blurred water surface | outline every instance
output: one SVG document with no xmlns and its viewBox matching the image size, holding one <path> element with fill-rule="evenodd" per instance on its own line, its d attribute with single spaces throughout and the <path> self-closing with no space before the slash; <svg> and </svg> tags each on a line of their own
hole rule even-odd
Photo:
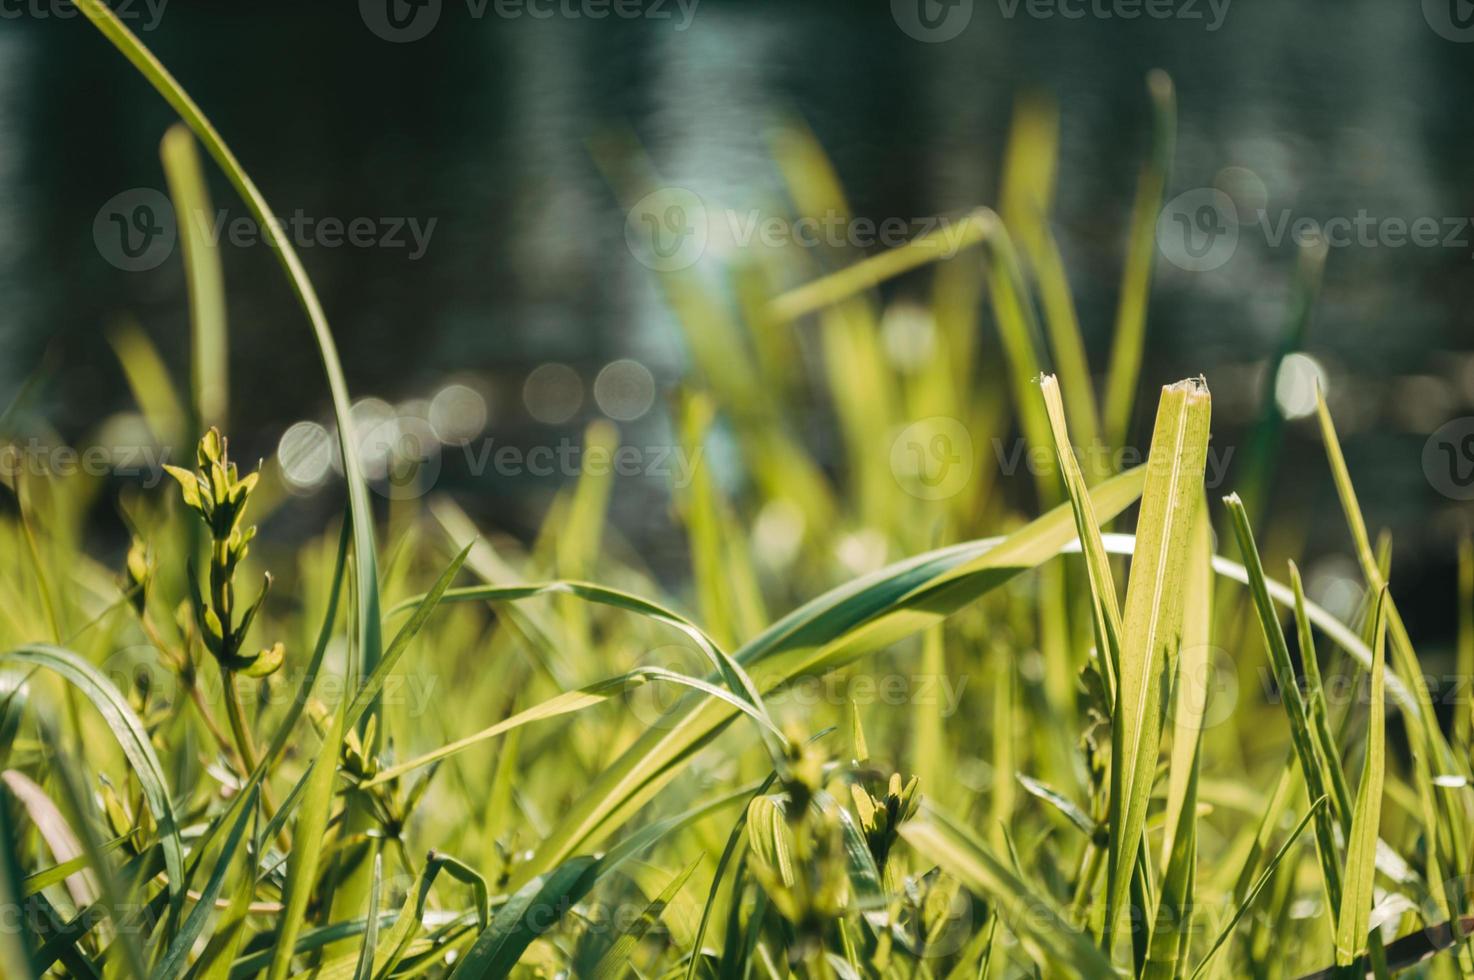
<svg viewBox="0 0 1474 980">
<path fill-rule="evenodd" d="M 677 328 L 625 241 L 625 213 L 589 148 L 614 127 L 634 133 L 666 180 L 741 209 L 784 200 L 767 142 L 774 127 L 801 119 L 824 144 L 859 216 L 917 219 L 995 202 L 1002 147 L 1015 98 L 1036 89 L 1058 100 L 1063 124 L 1056 223 L 1094 365 L 1106 362 L 1131 194 L 1148 139 L 1147 70 L 1164 67 L 1177 82 L 1180 139 L 1169 196 L 1207 185 L 1229 190 L 1246 223 L 1230 261 L 1198 273 L 1158 261 L 1143 385 L 1205 372 L 1215 390 L 1215 440 L 1232 446 L 1268 384 L 1262 364 L 1279 343 L 1296 255 L 1289 235 L 1271 241 L 1285 218 L 1435 218 L 1444 230 L 1474 212 L 1469 99 L 1474 50 L 1437 4 L 1201 2 L 1168 19 L 1127 18 L 1128 0 L 1062 6 L 978 0 L 957 37 L 928 44 L 902 30 L 904 5 L 707 0 L 660 15 L 592 17 L 590 2 L 534 7 L 445 1 L 411 5 L 169 2 L 157 18 L 135 0 L 130 21 L 208 112 L 280 214 L 306 221 L 371 219 L 374 244 L 309 247 L 302 254 L 334 326 L 354 394 L 420 404 L 459 378 L 486 398 L 486 432 L 497 438 L 575 439 L 589 418 L 638 409 L 643 375 L 625 373 L 626 403 L 594 397 L 600 369 L 626 359 L 649 369 L 651 408 L 623 421 L 632 438 L 663 438 L 663 394 L 686 364 Z M 100 210 L 118 195 L 164 187 L 157 146 L 171 113 L 100 37 L 62 3 L 12 0 L 0 25 L 0 403 L 51 356 L 40 408 L 65 437 L 79 439 L 131 400 L 102 330 L 126 318 L 142 324 L 185 378 L 186 307 L 178 254 L 143 272 L 118 269 L 94 234 Z M 1461 245 L 1350 244 L 1330 250 L 1322 302 L 1305 345 L 1328 377 L 1366 509 L 1395 530 L 1406 582 L 1438 582 L 1428 601 L 1450 604 L 1448 529 L 1468 511 L 1431 488 L 1419 460 L 1430 431 L 1474 411 L 1474 283 L 1469 274 L 1474 232 L 1464 224 Z M 305 325 L 266 246 L 248 242 L 225 246 L 232 329 L 233 425 L 249 455 L 270 455 L 293 422 L 326 419 L 326 392 Z M 1293 422 L 1279 495 L 1325 547 L 1342 541 L 1317 439 Z M 516 529 L 530 526 L 556 481 L 476 479 L 448 459 L 446 485 L 464 489 L 478 517 Z M 616 499 L 626 523 L 650 525 L 653 548 L 669 548 L 658 481 Z M 385 40 L 388 12 L 406 22 L 439 11 L 417 41 Z M 211 179 L 226 221 L 246 214 L 220 178 Z M 954 9 L 922 0 L 935 18 Z M 397 220 L 401 245 L 384 241 Z M 896 295 L 925 285 L 902 279 Z"/>
</svg>

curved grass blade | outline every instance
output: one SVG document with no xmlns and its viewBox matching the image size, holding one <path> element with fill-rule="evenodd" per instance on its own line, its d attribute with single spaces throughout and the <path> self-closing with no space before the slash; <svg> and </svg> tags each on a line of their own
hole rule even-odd
<svg viewBox="0 0 1474 980">
<path fill-rule="evenodd" d="M 18 856 L 14 850 L 20 839 L 12 820 L 10 807 L 0 793 L 0 901 L 5 909 L 21 909 L 27 896 Z M 30 980 L 38 975 L 27 944 L 19 929 L 0 929 L 0 973 L 18 980 Z"/>
<path fill-rule="evenodd" d="M 143 724 L 113 684 L 93 666 L 71 651 L 50 645 L 34 644 L 0 654 L 0 664 L 9 661 L 47 668 L 65 679 L 94 705 L 122 749 L 134 772 L 157 825 L 168 875 L 171 907 L 178 913 L 182 909 L 185 881 L 182 841 L 163 770 Z"/>
</svg>

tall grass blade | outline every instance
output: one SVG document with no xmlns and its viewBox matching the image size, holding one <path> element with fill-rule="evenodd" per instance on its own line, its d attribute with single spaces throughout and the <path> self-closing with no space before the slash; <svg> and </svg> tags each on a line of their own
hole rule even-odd
<svg viewBox="0 0 1474 980">
<path fill-rule="evenodd" d="M 1336 925 L 1336 964 L 1347 967 L 1353 963 L 1366 942 L 1369 919 L 1374 899 L 1373 890 L 1385 771 L 1385 623 L 1381 615 L 1382 601 L 1377 604 L 1377 638 L 1372 676 L 1370 711 L 1363 769 L 1359 784 L 1348 841 L 1344 889 Z"/>
<path fill-rule="evenodd" d="M 227 313 L 219 247 L 207 231 L 213 226 L 213 212 L 195 141 L 183 124 L 175 124 L 166 133 L 161 144 L 161 156 L 177 219 L 188 288 L 191 320 L 191 385 L 195 425 L 199 433 L 213 426 L 225 428 L 229 407 Z"/>
<path fill-rule="evenodd" d="M 1202 492 L 1212 403 L 1205 383 L 1190 380 L 1163 387 L 1148 462 L 1122 624 L 1118 693 L 1113 721 L 1110 801 L 1111 839 L 1108 852 L 1106 907 L 1102 937 L 1109 947 L 1141 850 L 1147 805 L 1156 769 L 1162 723 L 1164 681 L 1180 645 L 1188 574 L 1186 556 Z"/>
<path fill-rule="evenodd" d="M 1130 223 L 1127 258 L 1118 302 L 1104 403 L 1105 438 L 1112 447 L 1124 446 L 1130 426 L 1146 333 L 1148 303 L 1156 245 L 1155 230 L 1171 168 L 1176 136 L 1176 96 L 1170 77 L 1156 69 L 1148 75 L 1147 85 L 1153 108 L 1154 123 L 1151 154 L 1140 174 Z"/>
<path fill-rule="evenodd" d="M 346 729 L 347 703 L 345 699 L 334 713 L 306 782 L 301 809 L 294 831 L 295 845 L 289 853 L 283 897 L 283 911 L 279 920 L 274 951 L 268 973 L 268 980 L 283 980 L 291 969 L 297 939 L 304 927 L 310 899 L 317 883 L 318 873 L 327 844 L 325 837 L 333 802 L 337 765 L 343 734 Z"/>
</svg>

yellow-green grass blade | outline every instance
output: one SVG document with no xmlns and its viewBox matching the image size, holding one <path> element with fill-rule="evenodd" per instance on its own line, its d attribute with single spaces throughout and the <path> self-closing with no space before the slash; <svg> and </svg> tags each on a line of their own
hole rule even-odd
<svg viewBox="0 0 1474 980">
<path fill-rule="evenodd" d="M 1108 960 L 1092 943 L 1087 935 L 1067 920 L 1046 896 L 1034 892 L 1010 867 L 958 823 L 927 804 L 919 816 L 901 825 L 900 834 L 911 846 L 992 904 L 994 912 L 1027 947 L 1031 954 L 1050 964 L 1050 975 L 1096 978 L 1117 976 Z"/>
<path fill-rule="evenodd" d="M 1353 805 L 1335 737 L 1330 728 L 1328 707 L 1320 672 L 1311 623 L 1307 612 L 1302 580 L 1297 566 L 1292 561 L 1289 566 L 1299 647 L 1306 678 L 1305 700 L 1311 726 L 1329 777 L 1332 809 L 1344 832 L 1350 830 Z"/>
<path fill-rule="evenodd" d="M 1106 441 L 1113 447 L 1124 446 L 1130 425 L 1146 334 L 1148 301 L 1156 247 L 1155 230 L 1171 168 L 1175 143 L 1176 111 L 1174 86 L 1167 74 L 1156 69 L 1148 75 L 1147 84 L 1154 111 L 1152 151 L 1139 176 L 1129 230 L 1128 250 L 1118 303 L 1105 393 L 1104 420 Z"/>
<path fill-rule="evenodd" d="M 1105 454 L 1094 450 L 1102 448 L 1100 427 L 1091 375 L 1070 286 L 1059 249 L 1047 222 L 1040 220 L 1039 246 L 1030 253 L 1044 317 L 1044 321 L 1055 368 L 1059 376 L 1071 429 L 1081 445 L 1091 451 L 1086 456 L 1091 484 L 1108 475 L 1108 467 L 1104 465 Z"/>
<path fill-rule="evenodd" d="M 1114 581 L 1099 525 L 1084 477 L 1072 447 L 1059 385 L 1054 375 L 1042 378 L 1041 388 L 1057 456 L 1072 510 L 1086 566 L 1092 604 L 1092 613 L 1097 647 L 1106 665 L 1107 695 L 1114 700 L 1120 666 L 1121 614 Z"/>
<path fill-rule="evenodd" d="M 1310 797 L 1318 799 L 1327 795 L 1327 786 L 1331 781 L 1313 735 L 1290 658 L 1286 640 L 1266 586 L 1258 552 L 1243 504 L 1235 495 L 1224 499 L 1250 579 L 1250 588 L 1271 667 L 1289 723 L 1291 739 Z M 1315 835 L 1329 909 L 1339 910 L 1343 893 L 1335 832 L 1329 811 L 1318 811 L 1315 823 Z"/>
<path fill-rule="evenodd" d="M 227 314 L 219 247 L 207 231 L 213 223 L 213 211 L 195 141 L 186 126 L 176 123 L 167 131 L 161 143 L 161 157 L 174 206 L 186 274 L 191 320 L 191 385 L 196 426 L 202 432 L 210 426 L 226 426 L 229 402 L 228 374 Z"/>
<path fill-rule="evenodd" d="M 1005 151 L 999 193 L 1000 211 L 1005 221 L 1018 232 L 1021 245 L 1031 259 L 1039 252 L 1041 233 L 1052 205 L 1058 161 L 1059 126 L 1059 107 L 1050 97 L 1039 93 L 1027 93 L 1016 100 Z"/>
<path fill-rule="evenodd" d="M 793 679 L 840 666 L 865 652 L 934 624 L 984 593 L 1057 554 L 1073 537 L 1070 510 L 1061 506 L 1002 540 L 958 546 L 902 562 L 845 585 L 793 611 L 738 651 L 734 658 L 751 672 L 760 690 L 769 690 Z M 521 884 L 580 849 L 593 846 L 615 830 L 675 775 L 679 767 L 736 716 L 721 702 L 685 706 L 643 736 L 597 776 L 513 882 Z M 1099 513 L 1114 516 L 1137 499 L 1143 475 L 1138 468 L 1103 483 L 1091 493 Z"/>
<path fill-rule="evenodd" d="M 1370 709 L 1363 769 L 1358 788 L 1348 841 L 1343 895 L 1336 919 L 1336 964 L 1347 967 L 1353 963 L 1366 942 L 1370 914 L 1374 898 L 1375 861 L 1380 821 L 1385 769 L 1385 623 L 1380 614 L 1382 604 L 1379 600 L 1376 617 L 1378 623 L 1372 675 Z"/>
<path fill-rule="evenodd" d="M 1424 828 L 1435 845 L 1427 849 L 1431 869 L 1470 868 L 1470 827 L 1474 820 L 1474 792 L 1469 781 L 1471 774 L 1468 758 L 1456 756 L 1439 728 L 1427 684 L 1412 684 L 1417 711 L 1404 706 L 1419 792 L 1431 797 L 1437 817 L 1433 825 Z M 1381 596 L 1387 589 L 1387 576 L 1375 555 L 1329 410 L 1320 391 L 1317 392 L 1317 412 L 1327 457 L 1369 595 Z M 1383 611 L 1396 673 L 1411 680 L 1421 675 L 1420 663 L 1396 604 L 1388 592 Z M 1468 898 L 1464 896 L 1447 896 L 1441 887 L 1432 889 L 1441 914 L 1452 921 Z M 1463 776 L 1464 782 L 1459 788 L 1441 788 L 1435 783 L 1435 775 Z M 1474 958 L 1465 949 L 1460 951 L 1460 969 L 1474 974 Z M 1433 881 L 1446 880 L 1435 875 Z"/>
<path fill-rule="evenodd" d="M 1203 721 L 1207 704 L 1212 611 L 1211 531 L 1205 498 L 1199 498 L 1190 541 L 1183 618 L 1183 634 L 1176 672 L 1174 708 L 1169 715 L 1173 722 L 1161 862 L 1165 872 L 1151 933 L 1147 967 L 1148 976 L 1165 980 L 1180 975 L 1191 938 L 1195 907 L 1197 843 L 1197 807 Z"/>
<path fill-rule="evenodd" d="M 980 209 L 979 220 L 983 223 L 985 252 L 984 265 L 990 301 L 1008 367 L 1008 376 L 1021 429 L 1028 446 L 1041 447 L 1050 444 L 1050 427 L 1044 407 L 1035 395 L 1034 387 L 1041 374 L 1040 356 L 1042 336 L 1012 240 L 1001 220 L 989 209 Z M 1045 507 L 1054 504 L 1059 496 L 1059 481 L 1048 468 L 1041 468 L 1035 477 L 1041 502 Z"/>
<path fill-rule="evenodd" d="M 979 209 L 948 226 L 922 234 L 904 244 L 860 261 L 786 292 L 771 301 L 767 312 L 773 322 L 786 323 L 854 297 L 890 279 L 928 264 L 952 258 L 962 251 L 981 242 L 988 233 L 989 222 L 996 220 L 987 209 Z"/>
<path fill-rule="evenodd" d="M 1147 807 L 1157 764 L 1161 731 L 1164 682 L 1180 645 L 1188 575 L 1186 556 L 1202 494 L 1212 402 L 1205 383 L 1191 379 L 1163 387 L 1148 462 L 1122 624 L 1116 710 L 1112 722 L 1112 755 L 1110 801 L 1111 837 L 1107 863 L 1107 885 L 1103 940 L 1109 949 L 1141 848 Z"/>
<path fill-rule="evenodd" d="M 382 882 L 382 870 L 383 854 L 377 852 L 374 856 L 369 899 L 365 921 L 365 928 L 354 972 L 354 980 L 372 980 L 380 917 L 379 913 Z"/>
<path fill-rule="evenodd" d="M 327 844 L 325 837 L 333 802 L 338 758 L 346 725 L 347 703 L 345 699 L 334 713 L 306 782 L 294 835 L 295 845 L 288 854 L 282 913 L 279 919 L 275 947 L 268 973 L 268 980 L 282 980 L 290 973 L 297 940 L 305 925 L 309 902 L 318 881 L 318 873 Z"/>
</svg>

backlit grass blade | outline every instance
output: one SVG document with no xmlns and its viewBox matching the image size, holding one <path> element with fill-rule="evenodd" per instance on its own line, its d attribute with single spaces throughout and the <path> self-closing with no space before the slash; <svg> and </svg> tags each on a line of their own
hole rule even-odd
<svg viewBox="0 0 1474 980">
<path fill-rule="evenodd" d="M 144 725 L 114 685 L 92 665 L 71 651 L 52 646 L 35 644 L 0 654 L 0 664 L 10 662 L 42 667 L 58 674 L 92 703 L 121 747 L 137 779 L 157 824 L 168 874 L 170 901 L 176 912 L 181 910 L 185 884 L 182 842 L 170 794 L 163 770 Z"/>
<path fill-rule="evenodd" d="M 994 912 L 1033 953 L 1050 962 L 1050 975 L 1096 978 L 1117 976 L 1110 963 L 1083 932 L 1070 923 L 1045 896 L 1035 893 L 1006 863 L 954 821 L 927 805 L 918 817 L 901 825 L 900 834 L 911 846 L 992 904 Z"/>
<path fill-rule="evenodd" d="M 1310 722 L 1330 783 L 1332 809 L 1344 832 L 1349 831 L 1353 806 L 1351 794 L 1345 776 L 1336 739 L 1330 728 L 1329 712 L 1319 666 L 1310 619 L 1306 610 L 1306 601 L 1298 567 L 1292 561 L 1289 566 L 1291 583 L 1295 601 L 1294 609 L 1298 636 L 1298 644 L 1306 678 L 1305 701 Z"/>
<path fill-rule="evenodd" d="M 1199 498 L 1190 539 L 1184 605 L 1182 642 L 1176 665 L 1174 705 L 1169 715 L 1173 722 L 1161 861 L 1164 874 L 1151 931 L 1146 976 L 1166 980 L 1180 975 L 1191 938 L 1196 902 L 1198 839 L 1198 790 L 1201 761 L 1202 725 L 1207 706 L 1212 614 L 1211 531 L 1205 498 Z"/>
<path fill-rule="evenodd" d="M 793 611 L 738 651 L 733 658 L 749 670 L 762 690 L 851 661 L 864 652 L 933 625 L 982 594 L 1057 554 L 1074 536 L 1069 508 L 1059 507 L 1000 541 L 958 546 L 905 561 L 843 586 Z M 733 711 L 719 702 L 706 701 L 671 719 L 669 727 L 647 732 L 595 778 L 513 882 L 520 884 L 583 847 L 595 846 L 668 782 L 682 763 L 734 718 Z M 1139 468 L 1106 481 L 1091 492 L 1098 514 L 1112 518 L 1139 496 L 1142 474 Z"/>
<path fill-rule="evenodd" d="M 191 320 L 191 383 L 195 421 L 199 431 L 226 424 L 229 403 L 228 374 L 227 317 L 219 244 L 209 238 L 215 219 L 194 138 L 183 124 L 174 124 L 166 133 L 161 144 L 161 156 L 176 216 L 186 274 Z"/>
<path fill-rule="evenodd" d="M 785 323 L 848 299 L 906 272 L 930 263 L 954 257 L 961 251 L 979 243 L 989 231 L 986 209 L 972 212 L 949 226 L 920 235 L 903 245 L 862 260 L 833 273 L 807 283 L 775 298 L 769 305 L 768 313 L 775 323 Z"/>
<path fill-rule="evenodd" d="M 1437 820 L 1425 829 L 1435 845 L 1427 849 L 1430 882 L 1446 882 L 1445 868 L 1470 868 L 1470 827 L 1474 820 L 1474 793 L 1468 756 L 1456 756 L 1444 737 L 1435 714 L 1427 684 L 1412 684 L 1417 710 L 1404 706 L 1419 793 L 1432 800 Z M 1420 677 L 1421 665 L 1396 604 L 1387 590 L 1386 576 L 1373 551 L 1351 478 L 1323 393 L 1317 391 L 1317 412 L 1327 457 L 1369 595 L 1385 596 L 1383 613 L 1396 672 L 1410 679 Z M 1443 887 L 1432 888 L 1440 912 L 1452 922 L 1461 911 L 1468 896 L 1445 894 Z M 1458 788 L 1439 788 L 1433 777 L 1446 774 L 1465 780 Z M 1460 952 L 1460 970 L 1474 975 L 1474 958 L 1465 946 Z"/>
<path fill-rule="evenodd" d="M 1085 481 L 1071 443 L 1058 383 L 1053 376 L 1046 376 L 1041 383 L 1041 389 L 1061 471 L 1071 506 L 1086 566 L 1097 647 L 1106 666 L 1107 695 L 1114 699 L 1120 669 L 1121 615 L 1114 581 L 1096 516 Z"/>
<path fill-rule="evenodd" d="M 1327 796 L 1327 786 L 1331 781 L 1316 747 L 1283 631 L 1266 586 L 1258 552 L 1243 504 L 1234 494 L 1224 499 L 1250 579 L 1250 587 L 1272 671 L 1289 723 L 1291 739 L 1309 793 L 1314 799 Z M 1315 834 L 1328 905 L 1332 909 L 1340 909 L 1343 891 L 1333 821 L 1329 812 L 1320 809 L 1315 820 Z"/>
<path fill-rule="evenodd" d="M 1147 805 L 1155 773 L 1161 733 L 1164 679 L 1180 645 L 1187 583 L 1187 552 L 1203 486 L 1211 410 L 1209 391 L 1201 380 L 1189 380 L 1163 387 L 1148 462 L 1122 624 L 1116 710 L 1112 723 L 1110 814 L 1112 833 L 1108 852 L 1106 907 L 1102 936 L 1109 949 L 1119 915 L 1126 902 L 1132 875 L 1141 848 Z"/>
<path fill-rule="evenodd" d="M 1374 894 L 1373 890 L 1385 771 L 1385 622 L 1381 615 L 1382 604 L 1379 600 L 1377 607 L 1377 640 L 1374 648 L 1375 658 L 1372 674 L 1370 710 L 1363 769 L 1358 788 L 1348 841 L 1344 889 L 1337 917 L 1336 936 L 1336 964 L 1349 967 L 1365 945 Z"/>
<path fill-rule="evenodd" d="M 1104 402 L 1105 438 L 1111 447 L 1124 447 L 1131 420 L 1146 333 L 1148 303 L 1156 245 L 1155 231 L 1171 168 L 1175 144 L 1176 112 L 1174 87 L 1169 77 L 1158 69 L 1148 74 L 1147 85 L 1153 108 L 1153 133 L 1151 153 L 1139 176 L 1129 230 L 1128 251 L 1119 295 Z"/>
<path fill-rule="evenodd" d="M 297 938 L 304 928 L 309 902 L 317 883 L 318 873 L 327 844 L 326 833 L 333 802 L 338 759 L 346 723 L 346 699 L 334 713 L 307 780 L 294 833 L 294 846 L 288 856 L 282 913 L 279 919 L 275 947 L 268 973 L 268 980 L 283 980 L 291 969 Z"/>
</svg>

